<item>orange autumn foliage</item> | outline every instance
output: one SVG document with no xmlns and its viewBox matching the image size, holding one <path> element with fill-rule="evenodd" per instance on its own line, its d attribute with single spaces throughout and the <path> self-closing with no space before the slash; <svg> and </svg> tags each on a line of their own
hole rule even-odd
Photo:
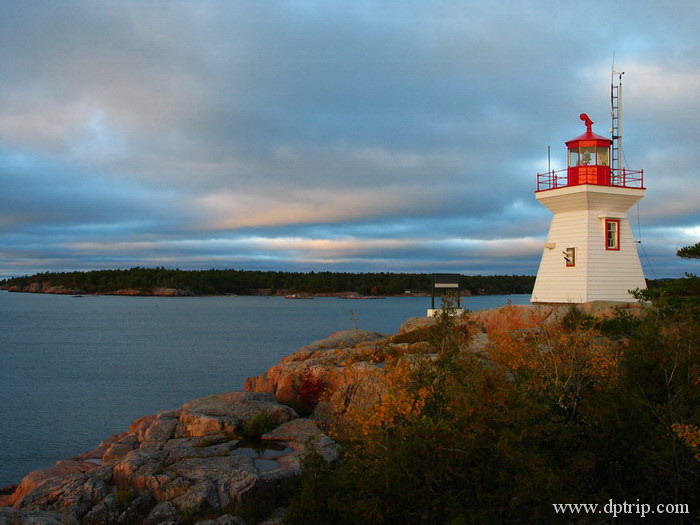
<svg viewBox="0 0 700 525">
<path fill-rule="evenodd" d="M 428 387 L 411 388 L 412 383 L 411 378 L 417 364 L 415 359 L 398 361 L 383 373 L 375 373 L 359 378 L 352 387 L 352 400 L 349 404 L 342 396 L 337 396 L 332 402 L 332 410 L 341 418 L 337 420 L 332 432 L 346 434 L 351 430 L 357 436 L 368 439 L 419 416 L 432 392 Z"/>
<path fill-rule="evenodd" d="M 422 345 L 419 353 L 405 354 L 409 348 L 415 350 L 416 344 L 404 347 L 399 344 L 378 345 L 363 356 L 370 364 L 378 362 L 385 363 L 382 369 L 362 369 L 349 389 L 332 397 L 330 403 L 335 424 L 331 424 L 331 433 L 337 436 L 350 434 L 376 442 L 378 437 L 401 427 L 408 426 L 424 417 L 428 404 L 434 405 L 436 391 L 444 388 L 450 374 L 437 364 L 443 360 L 451 361 L 466 348 L 471 338 L 470 332 L 473 326 L 464 320 L 445 312 L 431 329 L 423 335 L 429 340 L 421 343 L 429 348 L 427 353 Z"/>
<path fill-rule="evenodd" d="M 672 429 L 676 436 L 684 442 L 692 451 L 696 459 L 700 462 L 700 428 L 691 424 L 685 424 L 673 423 Z"/>
<path fill-rule="evenodd" d="M 569 418 L 575 417 L 583 395 L 590 389 L 607 385 L 618 377 L 620 361 L 619 348 L 593 328 L 579 328 L 571 331 L 560 324 L 543 324 L 536 328 L 525 330 L 495 331 L 491 333 L 488 348 L 489 357 L 498 365 L 507 371 L 514 383 L 547 398 L 567 413 Z"/>
</svg>

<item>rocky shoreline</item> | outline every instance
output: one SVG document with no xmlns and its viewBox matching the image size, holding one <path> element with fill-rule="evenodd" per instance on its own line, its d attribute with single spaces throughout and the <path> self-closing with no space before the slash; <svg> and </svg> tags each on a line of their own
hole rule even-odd
<svg viewBox="0 0 700 525">
<path fill-rule="evenodd" d="M 197 523 L 201 525 L 260 523 L 279 523 L 285 506 L 298 485 L 301 472 L 300 458 L 312 450 L 331 463 L 339 458 L 338 445 L 311 419 L 301 416 L 291 405 L 304 409 L 307 398 L 301 396 L 302 402 L 282 404 L 283 390 L 276 392 L 256 390 L 252 381 L 246 391 L 212 395 L 191 401 L 176 410 L 162 412 L 136 420 L 127 431 L 107 438 L 95 449 L 71 458 L 61 460 L 51 467 L 29 473 L 16 485 L 0 489 L 0 525 L 41 524 L 142 524 L 147 525 Z M 368 341 L 384 339 L 382 334 L 357 330 L 338 333 L 301 349 L 302 355 L 320 348 L 342 347 L 349 351 Z"/>
<path fill-rule="evenodd" d="M 60 285 L 56 286 L 43 282 L 35 282 L 25 286 L 14 285 L 10 286 L 0 286 L 0 290 L 4 290 L 14 293 L 31 293 L 78 296 L 89 295 L 143 296 L 176 297 L 191 297 L 201 295 L 195 293 L 188 289 L 163 287 L 145 288 L 127 288 L 99 293 L 89 293 L 78 288 L 68 288 Z M 347 299 L 379 299 L 387 297 L 430 297 L 430 294 L 423 292 L 411 292 L 395 295 L 364 295 L 352 291 L 338 292 L 300 293 L 293 293 L 288 290 L 252 289 L 241 295 L 252 296 L 279 296 L 297 299 L 320 297 L 333 297 Z M 465 291 L 463 295 L 471 295 Z"/>
<path fill-rule="evenodd" d="M 45 283 L 34 282 L 26 286 L 18 286 L 14 285 L 0 288 L 15 293 L 31 293 L 80 296 L 81 295 L 109 295 L 132 296 L 167 296 L 171 297 L 182 296 L 194 296 L 195 294 L 188 290 L 177 288 L 158 287 L 149 289 L 128 288 L 115 290 L 108 293 L 96 294 L 89 294 L 83 290 L 74 288 L 67 288 L 63 286 L 55 286 Z"/>
<path fill-rule="evenodd" d="M 301 471 L 300 458 L 312 448 L 328 461 L 336 461 L 339 452 L 336 444 L 308 419 L 302 418 L 291 408 L 278 403 L 270 393 L 234 392 L 209 396 L 189 402 L 178 409 L 140 418 L 126 432 L 109 437 L 95 449 L 75 457 L 59 461 L 52 467 L 30 473 L 0 498 L 0 524 L 119 524 L 193 523 L 196 517 L 201 524 L 247 523 L 239 514 L 255 522 L 264 522 L 267 515 L 274 512 L 296 485 Z M 248 428 L 262 422 L 266 428 L 253 447 L 242 438 Z M 277 448 L 277 455 L 264 453 Z"/>
<path fill-rule="evenodd" d="M 54 466 L 27 474 L 17 486 L 0 488 L 0 525 L 39 524 L 178 524 L 197 523 L 201 525 L 227 524 L 280 523 L 284 508 L 300 483 L 301 457 L 313 450 L 330 463 L 338 460 L 340 452 L 336 443 L 322 431 L 328 407 L 339 400 L 346 406 L 363 398 L 363 391 L 380 392 L 383 387 L 382 374 L 387 362 L 433 351 L 426 337 L 435 319 L 415 318 L 406 322 L 398 333 L 390 336 L 363 330 L 343 331 L 305 346 L 259 376 L 246 379 L 245 391 L 217 394 L 190 401 L 178 409 L 140 418 L 125 432 L 109 437 L 92 451 L 57 462 Z M 466 320 L 476 333 L 466 350 L 484 358 L 489 331 L 495 327 L 527 328 L 562 319 L 570 307 L 509 306 L 474 313 Z M 590 303 L 582 311 L 599 316 L 610 311 L 610 304 Z M 632 314 L 640 312 L 640 305 L 627 305 Z"/>
</svg>

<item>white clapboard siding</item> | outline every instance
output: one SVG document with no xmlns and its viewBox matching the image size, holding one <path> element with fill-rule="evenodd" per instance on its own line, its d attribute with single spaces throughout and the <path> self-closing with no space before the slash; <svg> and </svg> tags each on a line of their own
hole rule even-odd
<svg viewBox="0 0 700 525">
<path fill-rule="evenodd" d="M 626 213 L 631 206 L 644 196 L 644 190 L 638 189 L 588 185 L 579 185 L 538 192 L 537 199 L 554 213 L 544 249 L 531 300 L 535 303 L 582 303 L 597 300 L 629 302 L 634 300 L 629 291 L 638 288 L 645 288 L 645 280 Z M 620 219 L 620 250 L 606 250 L 604 230 L 605 218 Z M 567 267 L 563 252 L 568 248 L 576 248 L 575 267 Z"/>
</svg>

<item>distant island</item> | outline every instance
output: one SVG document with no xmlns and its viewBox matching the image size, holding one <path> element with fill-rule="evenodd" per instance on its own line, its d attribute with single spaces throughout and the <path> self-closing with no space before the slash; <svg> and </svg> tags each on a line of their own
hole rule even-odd
<svg viewBox="0 0 700 525">
<path fill-rule="evenodd" d="M 224 269 L 194 270 L 167 269 L 163 267 L 149 268 L 136 267 L 128 269 L 63 272 L 48 272 L 0 280 L 0 289 L 18 292 L 67 294 L 71 295 L 88 294 L 184 296 L 195 295 L 275 295 L 305 294 L 318 295 L 355 293 L 364 296 L 424 295 L 431 292 L 431 274 L 402 273 L 289 272 Z M 499 275 L 485 276 L 461 276 L 460 287 L 463 295 L 530 294 L 533 288 L 535 276 L 521 275 Z"/>
</svg>

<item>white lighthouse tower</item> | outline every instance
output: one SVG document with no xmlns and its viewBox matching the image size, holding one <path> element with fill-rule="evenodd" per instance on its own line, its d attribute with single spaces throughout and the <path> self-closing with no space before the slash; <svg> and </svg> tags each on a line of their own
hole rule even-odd
<svg viewBox="0 0 700 525">
<path fill-rule="evenodd" d="M 610 149 L 613 141 L 592 132 L 592 120 L 584 113 L 579 116 L 585 123 L 587 132 L 565 143 L 568 149 L 568 168 L 538 175 L 536 199 L 554 213 L 531 298 L 532 303 L 583 303 L 599 300 L 619 302 L 635 301 L 628 291 L 647 288 L 626 212 L 645 195 L 643 171 L 610 166 Z"/>
</svg>

